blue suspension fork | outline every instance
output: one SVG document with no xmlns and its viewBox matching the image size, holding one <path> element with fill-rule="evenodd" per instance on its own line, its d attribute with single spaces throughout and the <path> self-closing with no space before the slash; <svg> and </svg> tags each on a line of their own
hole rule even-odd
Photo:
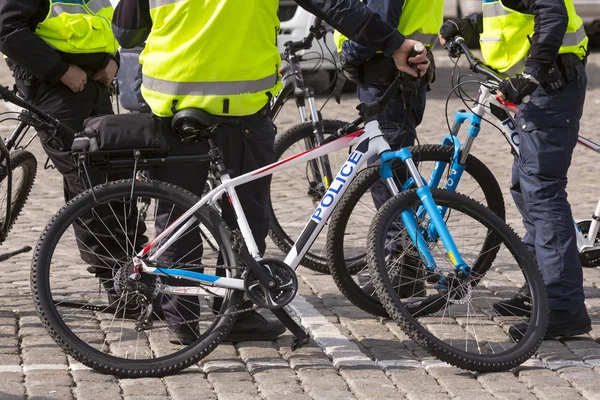
<svg viewBox="0 0 600 400">
<path fill-rule="evenodd" d="M 445 173 L 448 162 L 437 161 L 432 172 L 431 177 L 427 183 L 429 187 L 437 188 L 445 175 L 448 175 L 444 189 L 455 192 L 466 167 L 466 161 L 471 149 L 473 143 L 480 131 L 481 117 L 471 112 L 467 112 L 463 110 L 459 110 L 455 115 L 455 121 L 450 134 L 443 139 L 442 145 L 451 145 L 455 148 L 449 175 Z M 457 137 L 456 137 L 462 125 L 466 120 L 470 121 L 465 147 L 461 150 L 461 144 Z M 437 240 L 437 234 L 434 229 L 434 227 L 430 227 L 429 236 L 430 240 Z M 421 205 L 417 212 L 417 217 L 422 217 L 426 211 Z M 440 211 L 441 216 L 444 217 L 447 210 L 445 207 L 438 207 Z M 405 185 L 403 189 L 408 190 L 407 184 L 413 185 L 413 180 L 411 179 Z"/>
<path fill-rule="evenodd" d="M 393 178 L 392 169 L 392 161 L 399 157 L 406 165 L 417 189 L 416 191 L 422 203 L 424 208 L 429 215 L 432 222 L 433 227 L 441 239 L 449 258 L 457 270 L 464 274 L 470 273 L 470 269 L 462 258 L 449 232 L 438 207 L 433 200 L 430 187 L 425 184 L 418 171 L 413 161 L 412 156 L 408 148 L 404 148 L 398 151 L 388 151 L 381 154 L 380 157 L 381 163 L 380 174 L 391 192 L 395 195 L 399 193 L 398 189 Z M 401 218 L 406 229 L 412 241 L 416 246 L 422 261 L 425 263 L 427 269 L 431 271 L 435 271 L 437 267 L 426 241 L 423 236 L 422 231 L 417 224 L 417 219 L 415 215 L 412 211 L 407 210 L 401 214 Z"/>
</svg>

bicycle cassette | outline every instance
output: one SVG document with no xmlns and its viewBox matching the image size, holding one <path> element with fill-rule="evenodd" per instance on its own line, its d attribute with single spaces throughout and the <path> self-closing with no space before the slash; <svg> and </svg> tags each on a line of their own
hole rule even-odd
<svg viewBox="0 0 600 400">
<path fill-rule="evenodd" d="M 246 294 L 250 300 L 260 307 L 268 309 L 279 309 L 285 306 L 291 302 L 295 296 L 298 290 L 298 282 L 297 277 L 293 269 L 280 260 L 274 259 L 264 259 L 258 262 L 263 268 L 265 268 L 278 284 L 277 288 L 270 290 L 262 286 L 256 276 L 252 271 L 248 270 L 244 279 L 244 283 Z"/>
</svg>

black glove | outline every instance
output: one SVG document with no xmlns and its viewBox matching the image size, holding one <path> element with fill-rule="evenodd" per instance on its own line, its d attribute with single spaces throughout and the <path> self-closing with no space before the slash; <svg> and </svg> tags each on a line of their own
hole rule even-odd
<svg viewBox="0 0 600 400">
<path fill-rule="evenodd" d="M 535 91 L 540 83 L 531 76 L 527 75 L 518 75 L 517 77 L 505 80 L 499 84 L 499 91 L 503 93 L 506 99 L 516 104 L 521 104 L 523 98 L 529 95 Z"/>
<path fill-rule="evenodd" d="M 457 18 L 455 19 L 450 19 L 444 22 L 440 29 L 440 34 L 445 41 L 450 41 L 456 36 L 460 35 L 468 42 L 473 35 L 473 27 L 471 23 L 468 19 L 461 19 Z"/>
</svg>

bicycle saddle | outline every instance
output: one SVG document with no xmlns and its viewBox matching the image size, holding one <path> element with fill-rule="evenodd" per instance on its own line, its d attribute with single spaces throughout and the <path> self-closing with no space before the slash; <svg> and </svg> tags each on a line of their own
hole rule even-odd
<svg viewBox="0 0 600 400">
<path fill-rule="evenodd" d="M 171 126 L 174 131 L 183 131 L 189 133 L 195 131 L 204 130 L 216 124 L 214 116 L 200 109 L 189 108 L 178 111 L 174 116 L 172 120 Z"/>
</svg>

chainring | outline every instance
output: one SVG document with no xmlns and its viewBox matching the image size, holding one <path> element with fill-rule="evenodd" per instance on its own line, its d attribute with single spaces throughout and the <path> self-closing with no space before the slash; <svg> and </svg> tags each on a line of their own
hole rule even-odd
<svg viewBox="0 0 600 400">
<path fill-rule="evenodd" d="M 600 257 L 597 257 L 595 253 L 598 251 L 594 250 L 586 253 L 580 253 L 580 257 L 581 261 L 583 267 L 590 268 L 600 267 Z M 588 238 L 589 230 L 591 224 L 591 220 L 583 220 L 576 223 L 581 232 L 585 238 Z M 600 235 L 594 239 L 594 245 L 600 245 Z"/>
<path fill-rule="evenodd" d="M 298 290 L 298 282 L 297 277 L 293 269 L 283 262 L 276 259 L 264 259 L 258 262 L 263 268 L 265 268 L 278 284 L 278 288 L 270 290 L 262 286 L 254 273 L 249 270 L 245 273 L 244 284 L 246 294 L 251 301 L 261 308 L 272 309 L 279 309 L 290 303 L 294 298 Z"/>
</svg>

